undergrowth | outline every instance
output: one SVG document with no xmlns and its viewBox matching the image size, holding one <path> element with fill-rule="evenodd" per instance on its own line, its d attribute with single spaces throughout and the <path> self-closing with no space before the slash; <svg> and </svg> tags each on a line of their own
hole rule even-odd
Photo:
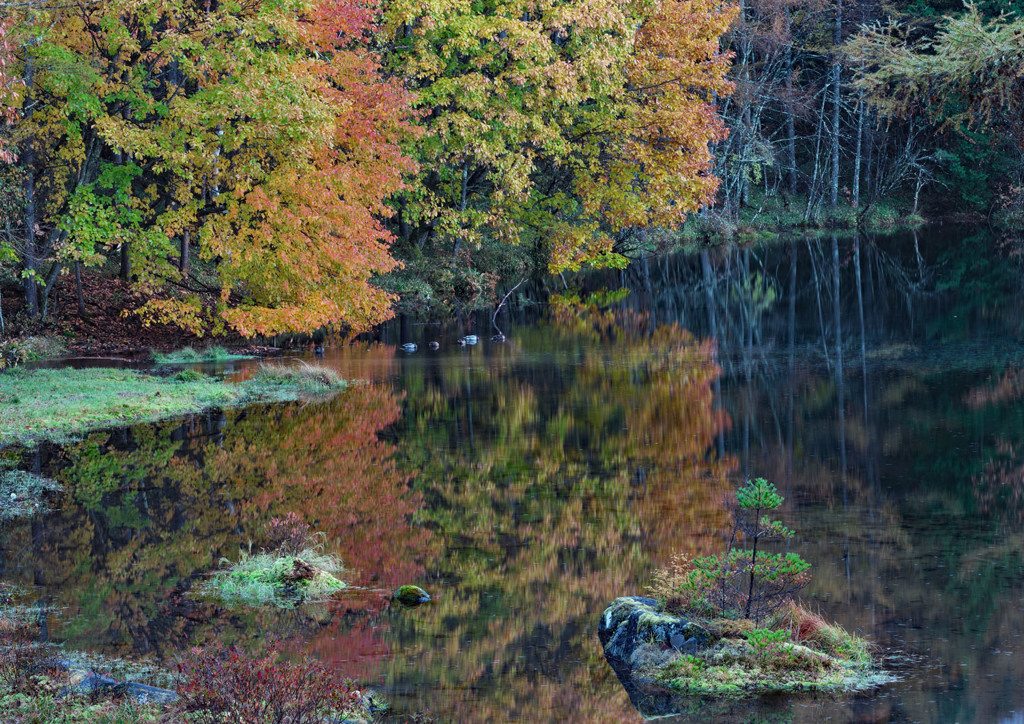
<svg viewBox="0 0 1024 724">
<path fill-rule="evenodd" d="M 317 724 L 330 721 L 367 721 L 360 693 L 352 681 L 340 679 L 323 665 L 308 661 L 282 661 L 274 647 L 261 656 L 249 656 L 233 648 L 217 647 L 191 649 L 178 665 L 181 680 L 178 708 L 187 713 L 188 720 L 200 724 L 219 724 L 223 722 L 264 722 L 278 724 Z"/>
</svg>

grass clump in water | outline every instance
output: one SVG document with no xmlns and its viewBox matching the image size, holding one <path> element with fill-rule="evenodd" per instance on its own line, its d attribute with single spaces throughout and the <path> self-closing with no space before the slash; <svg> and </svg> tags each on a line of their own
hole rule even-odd
<svg viewBox="0 0 1024 724">
<path fill-rule="evenodd" d="M 314 550 L 305 550 L 294 556 L 275 553 L 244 553 L 238 562 L 224 561 L 226 569 L 216 573 L 204 589 L 205 593 L 228 601 L 254 606 L 270 605 L 289 608 L 301 603 L 324 601 L 347 586 L 336 575 L 343 569 L 338 559 Z"/>
<path fill-rule="evenodd" d="M 275 365 L 265 367 L 250 380 L 234 383 L 187 371 L 170 378 L 123 369 L 102 368 L 80 369 L 14 369 L 0 373 L 0 404 L 5 412 L 0 419 L 0 448 L 14 444 L 28 445 L 43 439 L 62 442 L 94 430 L 171 418 L 217 407 L 227 408 L 267 402 L 283 402 L 325 397 L 344 389 L 346 383 L 331 370 L 304 364 L 295 371 Z"/>
<path fill-rule="evenodd" d="M 187 347 L 169 352 L 163 353 L 156 351 L 151 352 L 153 360 L 157 365 L 166 365 L 211 362 L 219 362 L 250 358 L 245 355 L 234 355 L 222 346 L 210 346 L 202 349 Z"/>
<path fill-rule="evenodd" d="M 268 391 L 279 388 L 300 390 L 315 394 L 324 393 L 344 389 L 348 384 L 333 369 L 301 362 L 292 366 L 278 363 L 261 365 L 259 370 L 250 382 L 256 387 Z"/>
<path fill-rule="evenodd" d="M 272 519 L 265 530 L 265 536 L 272 548 L 255 554 L 245 550 L 237 562 L 223 560 L 224 570 L 217 572 L 201 590 L 208 595 L 252 606 L 270 605 L 289 608 L 302 603 L 324 601 L 348 585 L 338 578 L 343 569 L 341 561 L 323 551 L 323 533 L 310 533 L 310 528 L 293 513 L 285 517 Z"/>
<path fill-rule="evenodd" d="M 650 658 L 651 665 L 644 667 L 644 654 L 637 658 L 641 663 L 638 674 L 681 691 L 727 695 L 734 694 L 798 691 L 849 691 L 869 688 L 889 680 L 886 675 L 873 669 L 869 645 L 866 641 L 825 620 L 798 604 L 791 604 L 767 620 L 764 628 L 748 628 L 741 633 L 736 627 L 724 626 L 717 631 L 714 623 L 707 624 L 708 629 L 716 633 L 727 631 L 718 641 L 695 654 L 684 654 L 667 661 Z"/>
</svg>

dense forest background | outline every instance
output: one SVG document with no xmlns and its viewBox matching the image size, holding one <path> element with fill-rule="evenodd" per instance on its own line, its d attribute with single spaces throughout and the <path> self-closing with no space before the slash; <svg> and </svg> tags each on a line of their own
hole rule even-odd
<svg viewBox="0 0 1024 724">
<path fill-rule="evenodd" d="M 567 275 L 589 266 L 623 266 L 632 257 L 687 245 L 749 240 L 793 229 L 883 227 L 948 218 L 988 224 L 1012 236 L 1024 216 L 1024 22 L 1020 0 L 987 1 L 965 6 L 945 0 L 886 3 L 844 0 L 744 0 L 731 6 L 704 0 L 472 0 L 320 0 L 117 0 L 68 2 L 29 1 L 0 6 L 0 333 L 21 335 L 57 324 L 70 336 L 134 333 L 146 326 L 249 336 L 324 329 L 362 331 L 399 310 L 435 317 L 492 305 L 519 279 L 538 274 Z"/>
</svg>

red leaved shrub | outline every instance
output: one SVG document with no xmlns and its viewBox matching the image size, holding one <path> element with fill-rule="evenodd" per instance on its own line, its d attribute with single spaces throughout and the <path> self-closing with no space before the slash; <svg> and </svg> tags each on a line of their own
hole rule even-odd
<svg viewBox="0 0 1024 724">
<path fill-rule="evenodd" d="M 325 718 L 340 716 L 346 709 L 357 705 L 360 695 L 351 681 L 341 680 L 325 666 L 308 661 L 292 662 L 278 661 L 278 652 L 272 648 L 263 656 L 249 656 L 232 647 L 193 648 L 177 665 L 181 678 L 178 690 L 180 707 L 191 716 L 190 721 L 209 723 L 227 721 L 249 724 L 312 724 L 322 722 Z"/>
<path fill-rule="evenodd" d="M 294 512 L 289 512 L 283 517 L 273 517 L 265 527 L 264 534 L 267 544 L 267 550 L 292 555 L 299 553 L 308 548 L 315 547 L 316 537 L 311 531 L 310 526 L 306 523 Z"/>
</svg>

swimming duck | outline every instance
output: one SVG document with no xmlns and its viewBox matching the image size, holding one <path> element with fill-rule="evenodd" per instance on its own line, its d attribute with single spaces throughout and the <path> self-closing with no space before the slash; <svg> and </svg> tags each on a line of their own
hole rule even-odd
<svg viewBox="0 0 1024 724">
<path fill-rule="evenodd" d="M 417 351 L 418 345 L 414 343 L 406 343 L 401 345 L 400 349 L 405 352 L 411 353 Z"/>
<path fill-rule="evenodd" d="M 492 341 L 500 343 L 505 342 L 506 338 L 504 334 L 499 332 L 491 337 Z"/>
<path fill-rule="evenodd" d="M 432 350 L 438 350 L 440 345 L 437 341 L 430 341 L 428 347 Z"/>
<path fill-rule="evenodd" d="M 470 345 L 474 345 L 478 343 L 478 337 L 475 335 L 467 335 L 461 339 L 466 344 Z"/>
</svg>

